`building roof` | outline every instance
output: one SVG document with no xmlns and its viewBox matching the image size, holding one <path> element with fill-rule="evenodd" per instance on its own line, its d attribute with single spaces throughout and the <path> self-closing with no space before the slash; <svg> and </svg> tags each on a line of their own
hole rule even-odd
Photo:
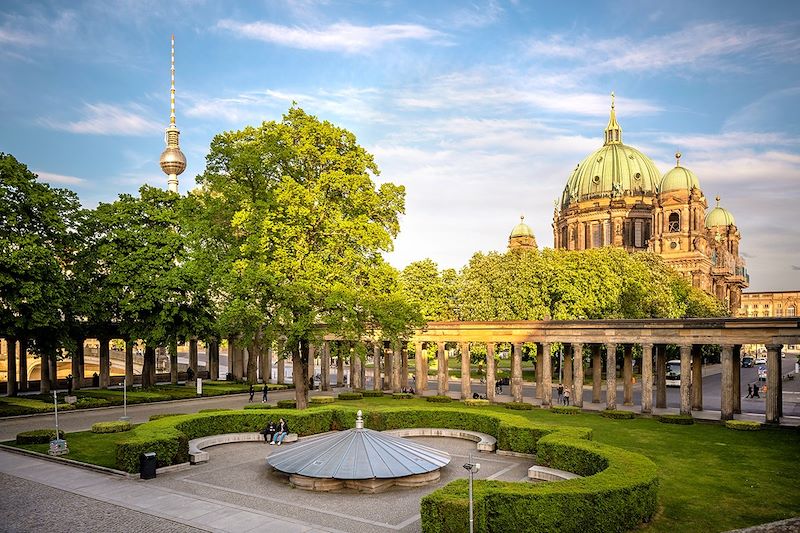
<svg viewBox="0 0 800 533">
<path fill-rule="evenodd" d="M 520 222 L 513 228 L 509 238 L 528 236 L 533 238 L 534 234 L 531 227 L 524 223 L 524 216 L 520 216 Z"/>
<path fill-rule="evenodd" d="M 724 226 L 735 225 L 735 220 L 732 214 L 726 209 L 719 205 L 720 199 L 718 195 L 716 198 L 717 205 L 706 215 L 705 222 L 706 228 L 711 228 L 719 226 Z"/>
<path fill-rule="evenodd" d="M 695 174 L 687 168 L 680 166 L 680 159 L 681 155 L 679 151 L 676 154 L 676 166 L 665 174 L 660 184 L 659 189 L 660 193 L 682 190 L 690 190 L 693 188 L 700 188 L 699 181 Z"/>
</svg>

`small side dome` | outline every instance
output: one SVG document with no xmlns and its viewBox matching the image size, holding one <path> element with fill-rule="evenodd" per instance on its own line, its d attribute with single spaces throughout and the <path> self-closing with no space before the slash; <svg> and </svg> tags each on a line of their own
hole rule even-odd
<svg viewBox="0 0 800 533">
<path fill-rule="evenodd" d="M 681 155 L 679 151 L 676 155 L 676 166 L 664 175 L 659 188 L 661 193 L 682 190 L 690 190 L 694 187 L 700 189 L 699 181 L 695 174 L 687 168 L 680 166 L 680 159 Z"/>
<path fill-rule="evenodd" d="M 520 216 L 520 221 L 513 229 L 510 235 L 510 238 L 519 237 L 534 237 L 533 230 L 528 225 L 524 223 L 524 216 Z"/>
<path fill-rule="evenodd" d="M 707 215 L 705 219 L 705 224 L 706 228 L 711 228 L 719 226 L 724 226 L 735 225 L 735 220 L 732 214 L 726 209 L 719 205 L 720 198 L 718 195 L 716 198 L 717 205 Z"/>
</svg>

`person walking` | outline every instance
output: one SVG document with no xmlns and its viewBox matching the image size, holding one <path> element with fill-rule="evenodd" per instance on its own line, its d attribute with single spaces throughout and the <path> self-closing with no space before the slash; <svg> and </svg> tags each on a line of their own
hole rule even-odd
<svg viewBox="0 0 800 533">
<path fill-rule="evenodd" d="M 268 388 L 267 384 L 264 384 L 262 391 L 262 403 L 267 403 L 268 393 Z"/>
<path fill-rule="evenodd" d="M 753 388 L 753 393 L 752 398 L 758 398 L 760 399 L 759 389 L 759 385 L 758 383 L 754 383 Z"/>
<path fill-rule="evenodd" d="M 569 388 L 565 388 L 563 394 L 563 404 L 567 406 L 571 405 L 570 404 L 570 390 Z"/>
<path fill-rule="evenodd" d="M 289 430 L 288 426 L 284 419 L 280 418 L 277 426 L 276 431 L 272 440 L 271 445 L 276 444 L 280 446 L 283 441 L 288 434 Z"/>
<path fill-rule="evenodd" d="M 748 383 L 748 391 L 746 397 L 747 398 L 752 398 L 753 396 L 753 389 L 752 385 Z"/>
<path fill-rule="evenodd" d="M 557 388 L 557 392 L 558 398 L 559 403 L 563 403 L 563 397 L 564 389 L 563 384 L 559 384 Z"/>
<path fill-rule="evenodd" d="M 252 403 L 253 401 L 255 391 L 254 386 L 253 384 L 250 384 L 249 389 L 249 403 Z"/>
</svg>

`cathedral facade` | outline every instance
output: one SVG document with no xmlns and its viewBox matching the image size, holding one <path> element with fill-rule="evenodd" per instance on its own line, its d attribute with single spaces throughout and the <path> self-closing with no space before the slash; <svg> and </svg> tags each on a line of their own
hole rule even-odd
<svg viewBox="0 0 800 533">
<path fill-rule="evenodd" d="M 602 146 L 583 160 L 572 172 L 555 209 L 553 221 L 554 245 L 557 249 L 580 250 L 609 246 L 624 248 L 629 251 L 653 251 L 695 286 L 717 297 L 734 312 L 740 308 L 742 290 L 750 284 L 745 263 L 739 253 L 740 234 L 732 214 L 719 205 L 719 196 L 711 210 L 695 173 L 680 164 L 681 153 L 676 153 L 676 166 L 662 176 L 652 160 L 640 151 L 622 143 L 622 129 L 617 121 L 612 93 L 611 111 Z"/>
</svg>

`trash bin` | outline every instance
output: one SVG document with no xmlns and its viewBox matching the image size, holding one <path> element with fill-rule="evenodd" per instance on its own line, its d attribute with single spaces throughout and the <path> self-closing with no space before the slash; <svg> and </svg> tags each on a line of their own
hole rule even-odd
<svg viewBox="0 0 800 533">
<path fill-rule="evenodd" d="M 157 461 L 155 452 L 147 452 L 140 455 L 140 479 L 152 479 L 156 477 L 156 473 Z"/>
</svg>

